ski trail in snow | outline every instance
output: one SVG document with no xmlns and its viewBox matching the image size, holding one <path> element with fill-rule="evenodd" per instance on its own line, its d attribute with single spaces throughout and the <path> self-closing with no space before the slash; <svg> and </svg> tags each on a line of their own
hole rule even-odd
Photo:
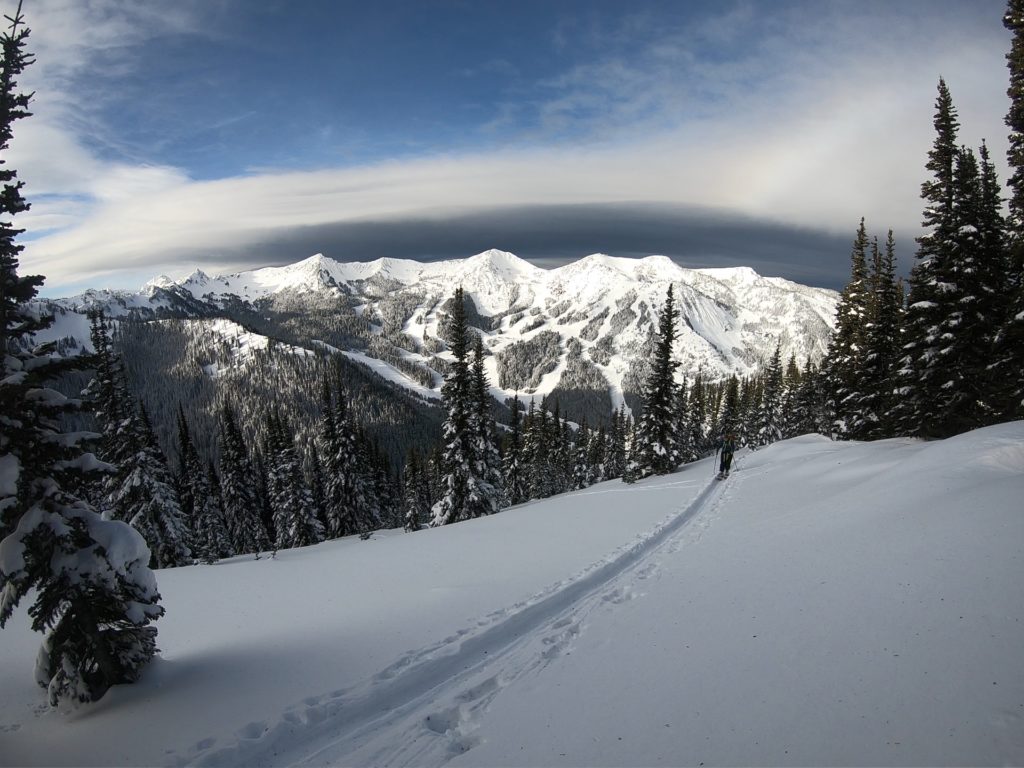
<svg viewBox="0 0 1024 768">
<path fill-rule="evenodd" d="M 615 606 L 638 597 L 639 583 L 658 574 L 661 562 L 653 556 L 663 548 L 671 556 L 689 541 L 699 539 L 711 519 L 704 520 L 689 537 L 683 532 L 696 517 L 713 518 L 720 505 L 729 481 L 710 481 L 695 499 L 664 524 L 576 576 L 558 583 L 535 597 L 493 613 L 433 645 L 407 654 L 360 684 L 321 696 L 308 697 L 274 721 L 250 723 L 237 732 L 235 743 L 218 745 L 214 739 L 203 739 L 177 758 L 176 765 L 223 766 L 289 766 L 442 764 L 479 744 L 475 734 L 483 713 L 503 688 L 527 674 L 537 672 L 571 650 L 591 611 Z"/>
</svg>

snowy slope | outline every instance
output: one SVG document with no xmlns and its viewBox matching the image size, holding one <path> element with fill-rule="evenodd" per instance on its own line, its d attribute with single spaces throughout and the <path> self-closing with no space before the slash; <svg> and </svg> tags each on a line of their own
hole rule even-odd
<svg viewBox="0 0 1024 768">
<path fill-rule="evenodd" d="M 81 312 L 100 305 L 116 316 L 131 312 L 144 317 L 222 317 L 245 323 L 247 312 L 269 317 L 279 305 L 288 313 L 289 333 L 302 333 L 302 314 L 333 312 L 367 321 L 367 331 L 350 324 L 347 332 L 364 334 L 363 346 L 345 350 L 373 355 L 371 337 L 384 337 L 399 356 L 416 356 L 439 345 L 442 307 L 460 284 L 475 306 L 486 349 L 495 355 L 516 354 L 515 346 L 546 334 L 558 337 L 555 355 L 537 363 L 551 371 L 538 380 L 517 373 L 498 380 L 498 361 L 490 359 L 490 379 L 500 397 L 548 395 L 561 385 L 574 346 L 589 370 L 589 388 L 608 393 L 614 402 L 621 402 L 625 390 L 637 391 L 646 365 L 646 347 L 669 287 L 673 287 L 681 315 L 675 352 L 681 376 L 693 376 L 701 368 L 710 379 L 756 371 L 781 343 L 784 359 L 794 353 L 799 364 L 824 355 L 834 321 L 837 293 L 758 275 L 749 268 L 695 270 L 683 268 L 663 256 L 632 259 L 595 254 L 557 269 L 544 270 L 508 252 L 490 250 L 465 259 L 425 263 L 387 258 L 369 262 L 339 262 L 319 254 L 294 264 L 213 277 L 198 270 L 178 284 L 163 275 L 149 282 L 139 294 L 94 291 L 54 303 L 58 311 Z M 317 337 L 310 327 L 310 338 L 297 340 L 311 348 Z M 564 389 L 579 389 L 577 381 Z"/>
<path fill-rule="evenodd" d="M 168 615 L 158 623 L 163 654 L 138 685 L 114 689 L 101 703 L 70 713 L 47 711 L 30 675 L 37 642 L 21 612 L 5 631 L 0 666 L 0 763 L 11 765 L 558 765 L 802 764 L 977 765 L 1024 763 L 1024 515 L 1024 422 L 983 429 L 942 442 L 835 443 L 809 435 L 741 456 L 730 480 L 714 482 L 709 461 L 630 486 L 615 481 L 439 530 L 326 543 L 257 561 L 243 559 L 158 573 Z"/>
</svg>

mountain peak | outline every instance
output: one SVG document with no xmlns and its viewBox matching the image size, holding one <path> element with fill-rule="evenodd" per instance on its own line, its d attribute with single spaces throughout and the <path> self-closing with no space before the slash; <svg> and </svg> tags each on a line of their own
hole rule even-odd
<svg viewBox="0 0 1024 768">
<path fill-rule="evenodd" d="M 534 265 L 510 252 L 497 249 L 490 249 L 473 256 L 465 261 L 468 268 L 488 266 L 495 270 L 509 274 L 533 274 L 542 270 Z"/>
<path fill-rule="evenodd" d="M 197 267 L 182 283 L 187 283 L 204 284 L 210 280 L 210 276 Z"/>
<path fill-rule="evenodd" d="M 151 294 L 154 290 L 171 288 L 177 284 L 174 280 L 165 274 L 161 274 L 145 283 L 141 288 L 141 292 L 147 294 Z"/>
</svg>

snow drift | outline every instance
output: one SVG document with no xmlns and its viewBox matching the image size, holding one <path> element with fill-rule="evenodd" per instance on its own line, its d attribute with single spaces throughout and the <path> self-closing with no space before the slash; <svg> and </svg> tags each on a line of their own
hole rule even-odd
<svg viewBox="0 0 1024 768">
<path fill-rule="evenodd" d="M 21 615 L 4 632 L 0 671 L 0 763 L 15 765 L 296 765 L 377 764 L 554 765 L 804 764 L 975 765 L 1024 762 L 1024 514 L 1024 422 L 983 429 L 941 442 L 834 443 L 815 435 L 797 438 L 739 457 L 734 475 L 718 484 L 708 461 L 630 486 L 615 481 L 443 529 L 330 542 L 256 561 L 244 558 L 158 573 L 167 614 L 158 624 L 163 655 L 135 686 L 117 687 L 100 703 L 67 713 L 48 710 L 30 674 L 38 641 Z"/>
</svg>

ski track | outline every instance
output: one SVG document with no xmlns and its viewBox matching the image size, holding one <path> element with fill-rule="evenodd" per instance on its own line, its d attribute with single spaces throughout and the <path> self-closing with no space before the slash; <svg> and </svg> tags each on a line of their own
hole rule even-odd
<svg viewBox="0 0 1024 768">
<path fill-rule="evenodd" d="M 712 478 L 695 499 L 666 522 L 574 576 L 557 583 L 531 598 L 490 614 L 433 645 L 409 653 L 361 683 L 322 695 L 308 697 L 284 712 L 277 721 L 255 721 L 237 730 L 235 743 L 218 745 L 216 737 L 204 738 L 173 758 L 172 766 L 229 766 L 428 765 L 441 765 L 479 744 L 476 734 L 483 713 L 503 688 L 525 675 L 537 672 L 572 650 L 575 639 L 586 628 L 585 620 L 594 610 L 611 608 L 640 596 L 641 582 L 658 576 L 661 568 L 660 553 L 672 555 L 701 538 L 731 494 L 732 478 L 720 482 Z M 694 485 L 689 481 L 676 484 L 681 487 Z"/>
</svg>

